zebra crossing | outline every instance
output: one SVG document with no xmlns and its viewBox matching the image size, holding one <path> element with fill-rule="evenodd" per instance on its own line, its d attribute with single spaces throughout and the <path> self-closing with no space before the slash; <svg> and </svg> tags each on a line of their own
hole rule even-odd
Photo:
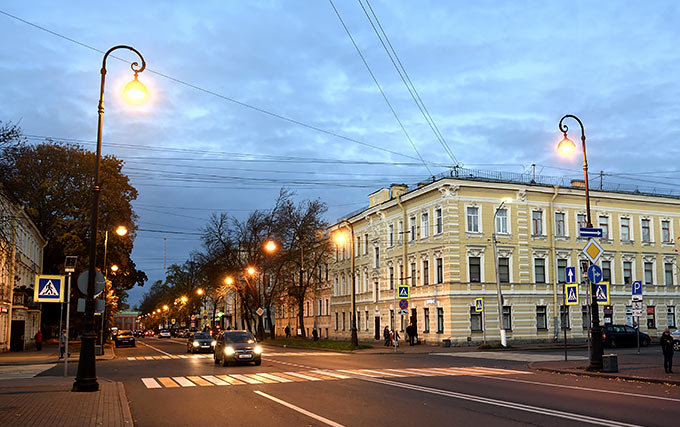
<svg viewBox="0 0 680 427">
<path fill-rule="evenodd" d="M 329 370 L 325 369 L 314 369 L 303 371 L 273 372 L 267 372 L 215 375 L 162 377 L 155 377 L 141 378 L 142 382 L 147 389 L 175 388 L 190 387 L 249 385 L 316 381 L 339 380 L 367 377 L 372 378 L 416 377 L 431 376 L 473 376 L 529 374 L 532 372 L 504 369 L 476 367 L 450 367 L 444 368 L 354 369 Z"/>
<path fill-rule="evenodd" d="M 139 361 L 179 359 L 213 359 L 213 354 L 191 354 L 189 355 L 174 355 L 152 356 L 143 356 L 127 357 L 127 361 Z M 263 357 L 274 357 L 305 356 L 345 356 L 345 353 L 325 352 L 293 352 L 279 353 L 273 352 L 275 353 L 263 353 Z"/>
</svg>

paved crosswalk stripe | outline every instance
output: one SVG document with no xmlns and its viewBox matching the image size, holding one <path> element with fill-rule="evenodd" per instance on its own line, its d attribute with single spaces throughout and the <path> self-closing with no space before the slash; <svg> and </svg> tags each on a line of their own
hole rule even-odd
<svg viewBox="0 0 680 427">
<path fill-rule="evenodd" d="M 189 357 L 185 355 L 179 355 L 179 357 L 183 359 L 187 359 Z"/>
<path fill-rule="evenodd" d="M 153 356 L 153 359 L 160 360 L 162 360 L 163 356 Z"/>
<path fill-rule="evenodd" d="M 295 376 L 296 377 L 309 380 L 310 381 L 321 381 L 321 379 L 316 377 L 305 375 L 300 373 L 292 372 L 286 372 L 287 375 Z"/>
<path fill-rule="evenodd" d="M 264 377 L 263 377 L 258 374 L 244 374 L 244 375 L 261 382 L 266 383 L 277 383 L 277 381 Z"/>
<path fill-rule="evenodd" d="M 238 380 L 227 375 L 217 375 L 216 377 L 223 380 L 231 385 L 240 385 L 245 384 L 245 382 Z"/>
<path fill-rule="evenodd" d="M 187 376 L 186 378 L 192 382 L 200 386 L 213 386 L 213 384 L 203 379 L 198 376 Z"/>
<path fill-rule="evenodd" d="M 292 380 L 284 378 L 283 376 L 266 373 L 259 373 L 258 375 L 263 377 L 268 378 L 281 383 L 286 383 L 293 382 Z"/>
<path fill-rule="evenodd" d="M 208 375 L 203 375 L 202 378 L 214 384 L 219 386 L 224 385 L 229 385 L 229 383 L 215 377 L 216 376 Z"/>
<path fill-rule="evenodd" d="M 374 370 L 362 369 L 362 372 L 367 372 L 379 374 L 381 376 L 393 377 L 397 377 L 401 376 L 399 374 L 391 373 L 383 371 Z"/>
<path fill-rule="evenodd" d="M 407 368 L 406 371 L 415 372 L 421 375 L 440 376 L 448 375 L 446 373 L 433 370 L 425 368 Z"/>
<path fill-rule="evenodd" d="M 471 367 L 467 368 L 460 368 L 467 371 L 479 372 L 485 374 L 526 374 L 526 371 L 522 371 L 510 370 L 494 368 L 484 368 Z"/>
<path fill-rule="evenodd" d="M 334 372 L 321 370 L 316 370 L 314 371 L 310 371 L 313 373 L 317 373 L 328 376 L 334 377 L 340 379 L 348 379 L 352 377 Z"/>
<path fill-rule="evenodd" d="M 433 370 L 439 371 L 445 373 L 443 374 L 453 376 L 466 375 L 479 375 L 479 373 L 466 371 L 463 370 L 458 368 L 433 368 Z"/>
<path fill-rule="evenodd" d="M 169 356 L 173 359 L 178 359 L 181 357 L 176 355 L 174 355 Z"/>
<path fill-rule="evenodd" d="M 161 384 L 167 388 L 173 388 L 178 387 L 180 386 L 171 379 L 172 378 L 166 377 L 159 377 L 158 380 Z"/>
<path fill-rule="evenodd" d="M 127 360 L 135 360 L 135 357 L 128 357 Z"/>
<path fill-rule="evenodd" d="M 238 374 L 231 374 L 230 376 L 234 378 L 238 379 L 245 382 L 249 384 L 261 384 L 262 382 L 246 376 Z"/>
<path fill-rule="evenodd" d="M 276 375 L 287 379 L 293 382 L 302 382 L 306 380 L 304 379 L 286 374 L 284 373 L 278 373 L 277 371 Z"/>
<path fill-rule="evenodd" d="M 172 379 L 176 381 L 178 383 L 183 387 L 193 387 L 197 385 L 193 383 L 184 377 L 172 377 Z"/>
<path fill-rule="evenodd" d="M 156 382 L 155 379 L 151 378 L 142 378 L 142 381 L 147 388 L 155 389 L 156 388 L 161 388 L 161 385 Z"/>
<path fill-rule="evenodd" d="M 171 359 L 171 357 L 169 356 L 161 356 L 162 359 Z"/>
<path fill-rule="evenodd" d="M 372 374 L 360 371 L 361 370 L 341 370 L 339 371 L 348 373 L 352 374 L 356 374 L 371 377 L 380 377 L 380 375 Z"/>
<path fill-rule="evenodd" d="M 406 372 L 400 369 L 387 369 L 386 367 L 385 371 L 392 372 L 397 372 L 399 375 L 407 377 L 412 376 L 421 376 L 417 374 L 412 372 Z"/>
<path fill-rule="evenodd" d="M 153 360 L 153 357 L 151 356 L 145 356 L 144 358 L 147 360 Z"/>
<path fill-rule="evenodd" d="M 316 373 L 313 371 L 307 371 L 303 373 L 306 375 L 316 377 L 325 380 L 337 380 L 338 378 L 321 374 L 317 373 Z"/>
</svg>

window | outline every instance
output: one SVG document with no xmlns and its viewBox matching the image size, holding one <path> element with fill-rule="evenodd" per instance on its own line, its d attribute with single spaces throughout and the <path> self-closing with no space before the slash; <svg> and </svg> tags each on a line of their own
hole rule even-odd
<svg viewBox="0 0 680 427">
<path fill-rule="evenodd" d="M 374 267 L 377 268 L 381 267 L 380 266 L 380 254 L 379 247 L 376 246 L 375 249 L 375 263 Z"/>
<path fill-rule="evenodd" d="M 588 227 L 587 226 L 586 214 L 577 214 L 577 224 L 578 228 Z"/>
<path fill-rule="evenodd" d="M 650 329 L 654 329 L 656 328 L 655 319 L 655 307 L 653 306 L 647 306 L 647 328 Z"/>
<path fill-rule="evenodd" d="M 423 309 L 424 327 L 424 333 L 429 333 L 430 331 L 430 323 L 429 312 L 429 308 L 425 308 Z"/>
<path fill-rule="evenodd" d="M 327 299 L 325 301 L 326 308 L 325 313 L 325 315 L 328 315 L 329 313 L 329 301 L 331 300 Z M 337 316 L 337 313 L 336 314 Z M 336 329 L 337 331 L 337 328 Z"/>
<path fill-rule="evenodd" d="M 429 237 L 429 217 L 428 213 L 422 213 L 421 218 L 421 238 L 425 238 Z"/>
<path fill-rule="evenodd" d="M 443 308 L 438 307 L 437 310 L 437 333 L 443 333 L 444 331 L 444 312 Z"/>
<path fill-rule="evenodd" d="M 338 312 L 335 312 L 335 330 L 337 331 L 339 327 L 339 319 Z"/>
<path fill-rule="evenodd" d="M 589 328 L 590 322 L 590 308 L 588 305 L 584 305 L 580 307 L 582 308 L 581 309 L 582 327 L 584 330 Z"/>
<path fill-rule="evenodd" d="M 621 223 L 621 233 L 620 235 L 621 241 L 629 241 L 631 240 L 630 231 L 630 222 L 629 218 L 622 218 L 620 219 Z"/>
<path fill-rule="evenodd" d="M 532 211 L 532 235 L 535 236 L 539 236 L 543 235 L 543 212 L 541 211 Z"/>
<path fill-rule="evenodd" d="M 436 261 L 436 283 L 443 283 L 443 259 L 441 258 L 437 258 Z"/>
<path fill-rule="evenodd" d="M 673 264 L 671 263 L 664 263 L 664 269 L 665 285 L 673 285 Z"/>
<path fill-rule="evenodd" d="M 392 224 L 389 225 L 388 237 L 389 247 L 393 247 L 394 245 L 394 225 Z"/>
<path fill-rule="evenodd" d="M 645 284 L 652 284 L 653 282 L 653 263 L 649 262 L 645 262 L 644 265 L 644 276 Z"/>
<path fill-rule="evenodd" d="M 369 237 L 368 233 L 365 233 L 364 236 L 364 255 L 368 255 L 368 246 Z"/>
<path fill-rule="evenodd" d="M 641 240 L 644 242 L 649 242 L 651 241 L 650 236 L 650 220 L 648 219 L 642 219 L 641 222 L 641 229 L 642 233 L 641 236 Z"/>
<path fill-rule="evenodd" d="M 545 278 L 545 260 L 542 258 L 535 258 L 534 260 L 535 272 L 535 282 L 538 283 L 546 283 Z"/>
<path fill-rule="evenodd" d="M 422 266 L 422 279 L 423 285 L 429 285 L 429 262 L 428 260 L 424 260 Z"/>
<path fill-rule="evenodd" d="M 390 309 L 390 329 L 393 330 L 394 330 L 394 310 Z"/>
<path fill-rule="evenodd" d="M 602 281 L 611 283 L 611 262 L 609 261 L 602 261 L 602 272 L 603 278 L 602 276 Z"/>
<path fill-rule="evenodd" d="M 469 257 L 469 277 L 471 283 L 481 283 L 480 261 L 480 257 Z"/>
<path fill-rule="evenodd" d="M 502 283 L 510 283 L 509 258 L 498 258 L 498 269 L 499 281 Z"/>
<path fill-rule="evenodd" d="M 342 329 L 343 331 L 346 330 L 346 314 L 343 310 L 342 315 Z"/>
<path fill-rule="evenodd" d="M 502 309 L 502 317 L 503 327 L 506 331 L 510 331 L 512 329 L 511 316 L 511 307 L 509 306 L 503 306 Z"/>
<path fill-rule="evenodd" d="M 670 221 L 666 220 L 662 220 L 661 223 L 661 238 L 663 243 L 670 243 L 671 240 L 670 235 Z"/>
<path fill-rule="evenodd" d="M 539 330 L 543 330 L 547 329 L 547 317 L 546 306 L 537 306 L 536 309 L 536 315 L 537 329 Z"/>
<path fill-rule="evenodd" d="M 479 232 L 479 207 L 467 207 L 467 231 L 476 233 Z"/>
<path fill-rule="evenodd" d="M 569 306 L 563 305 L 560 306 L 560 310 L 561 326 L 562 330 L 566 329 L 568 330 L 570 329 L 569 312 Z"/>
<path fill-rule="evenodd" d="M 403 265 L 399 265 L 399 284 L 403 284 L 402 285 L 406 284 L 404 280 L 404 269 Z"/>
<path fill-rule="evenodd" d="M 602 238 L 605 239 L 609 239 L 609 218 L 606 216 L 600 216 L 599 219 L 599 226 L 602 230 Z"/>
<path fill-rule="evenodd" d="M 667 321 L 666 326 L 669 328 L 674 328 L 676 327 L 675 322 L 675 307 L 673 306 L 667 306 L 666 317 L 667 317 Z"/>
<path fill-rule="evenodd" d="M 395 267 L 391 266 L 389 268 L 389 289 L 392 290 L 394 289 L 394 268 Z"/>
<path fill-rule="evenodd" d="M 410 221 L 410 241 L 414 241 L 417 237 L 417 224 L 416 217 L 412 216 L 409 221 Z"/>
<path fill-rule="evenodd" d="M 563 259 L 558 259 L 557 262 L 557 279 L 558 283 L 566 283 L 566 274 L 567 260 Z"/>
<path fill-rule="evenodd" d="M 397 235 L 397 241 L 398 245 L 401 245 L 403 241 L 403 235 L 404 231 L 403 227 L 403 223 L 401 220 L 398 222 Z"/>
<path fill-rule="evenodd" d="M 496 213 L 496 217 L 495 226 L 496 233 L 503 234 L 508 234 L 507 209 L 497 209 Z"/>
<path fill-rule="evenodd" d="M 476 311 L 473 305 L 470 309 L 470 326 L 471 332 L 482 332 L 483 330 L 482 317 L 482 313 Z"/>
<path fill-rule="evenodd" d="M 566 235 L 565 220 L 565 214 L 563 213 L 555 213 L 555 235 L 558 236 L 562 236 L 562 237 Z"/>
<path fill-rule="evenodd" d="M 357 326 L 361 324 L 360 315 L 360 313 L 362 312 L 358 311 L 356 313 L 356 324 Z"/>
<path fill-rule="evenodd" d="M 439 208 L 435 210 L 435 218 L 436 222 L 435 227 L 435 233 L 440 235 L 443 231 L 443 221 L 442 210 L 443 209 Z"/>
<path fill-rule="evenodd" d="M 368 331 L 369 329 L 369 313 L 367 309 L 365 312 L 365 330 Z"/>
<path fill-rule="evenodd" d="M 414 262 L 412 263 L 411 264 L 411 286 L 416 286 L 416 278 L 417 274 L 416 267 L 416 263 Z"/>
<path fill-rule="evenodd" d="M 357 236 L 356 239 L 356 243 L 354 255 L 355 257 L 359 257 L 361 253 L 361 236 Z"/>
<path fill-rule="evenodd" d="M 631 284 L 632 282 L 632 263 L 628 261 L 624 261 L 623 264 L 623 274 L 624 284 Z"/>
</svg>

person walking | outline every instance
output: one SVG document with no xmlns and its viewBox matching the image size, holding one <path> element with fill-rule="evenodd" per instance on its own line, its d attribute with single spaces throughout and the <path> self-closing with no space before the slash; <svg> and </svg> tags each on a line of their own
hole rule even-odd
<svg viewBox="0 0 680 427">
<path fill-rule="evenodd" d="M 284 331 L 285 331 L 285 338 L 288 339 L 292 336 L 291 335 L 289 324 L 288 327 L 287 325 Z"/>
<path fill-rule="evenodd" d="M 386 325 L 383 331 L 384 342 L 384 346 L 389 346 L 391 345 L 390 332 L 389 327 Z"/>
<path fill-rule="evenodd" d="M 318 333 L 316 328 L 314 328 L 312 332 L 313 340 L 314 341 L 318 341 Z"/>
<path fill-rule="evenodd" d="M 662 350 L 664 358 L 664 369 L 666 373 L 673 373 L 672 368 L 672 360 L 674 351 L 673 344 L 673 339 L 668 328 L 666 328 L 663 333 L 660 339 L 660 343 Z"/>
<path fill-rule="evenodd" d="M 394 340 L 393 345 L 396 347 L 400 346 L 399 345 L 399 341 L 401 338 L 398 331 L 395 329 L 393 333 L 393 338 Z M 392 343 L 391 344 L 392 346 Z"/>
<path fill-rule="evenodd" d="M 66 328 L 61 331 L 59 342 L 59 346 L 60 354 L 59 359 L 63 358 L 66 351 L 65 347 L 66 345 Z"/>
<path fill-rule="evenodd" d="M 409 326 L 407 326 L 406 331 L 408 338 L 409 342 L 409 346 L 413 346 L 415 342 L 416 329 L 413 325 L 413 323 L 409 323 Z"/>
<path fill-rule="evenodd" d="M 42 349 L 43 340 L 43 336 L 40 330 L 36 333 L 35 337 L 36 349 L 37 351 L 41 351 Z"/>
</svg>

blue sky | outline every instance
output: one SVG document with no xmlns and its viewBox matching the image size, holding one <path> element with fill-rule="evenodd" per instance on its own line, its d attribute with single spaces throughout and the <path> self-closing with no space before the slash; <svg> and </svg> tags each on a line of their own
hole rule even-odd
<svg viewBox="0 0 680 427">
<path fill-rule="evenodd" d="M 453 164 L 408 93 L 358 2 L 334 0 L 337 10 L 427 166 L 420 161 L 361 60 L 329 1 L 243 1 L 65 2 L 5 0 L 0 9 L 0 120 L 18 122 L 26 134 L 82 142 L 87 149 L 94 148 L 101 53 L 73 41 L 104 51 L 117 44 L 130 44 L 143 53 L 149 69 L 139 76 L 151 91 L 150 103 L 134 108 L 125 104 L 117 94 L 132 75 L 126 63 L 110 59 L 108 65 L 103 151 L 125 159 L 127 172 L 140 195 L 134 204 L 141 228 L 175 233 L 138 232 L 133 258 L 153 281 L 163 278 L 164 241 L 166 237 L 166 265 L 183 262 L 199 242 L 195 234 L 217 210 L 241 216 L 253 209 L 267 209 L 281 186 L 293 188 L 300 198 L 320 198 L 329 205 L 329 221 L 366 204 L 368 193 L 394 182 L 415 183 Z M 580 177 L 580 155 L 568 160 L 557 157 L 554 147 L 561 136 L 556 126 L 563 114 L 575 114 L 583 120 L 588 138 L 588 158 L 592 176 L 604 170 L 606 183 L 677 192 L 680 181 L 680 103 L 680 5 L 673 0 L 653 3 L 576 1 L 477 2 L 375 1 L 370 4 L 432 117 L 458 162 L 467 168 L 525 172 L 535 163 L 537 173 L 551 176 Z M 144 290 L 136 287 L 129 301 L 135 303 Z M 569 121 L 572 139 L 578 139 L 577 124 Z M 73 40 L 67 40 L 21 21 L 28 22 Z M 132 62 L 134 56 L 119 50 L 121 58 Z"/>
</svg>

